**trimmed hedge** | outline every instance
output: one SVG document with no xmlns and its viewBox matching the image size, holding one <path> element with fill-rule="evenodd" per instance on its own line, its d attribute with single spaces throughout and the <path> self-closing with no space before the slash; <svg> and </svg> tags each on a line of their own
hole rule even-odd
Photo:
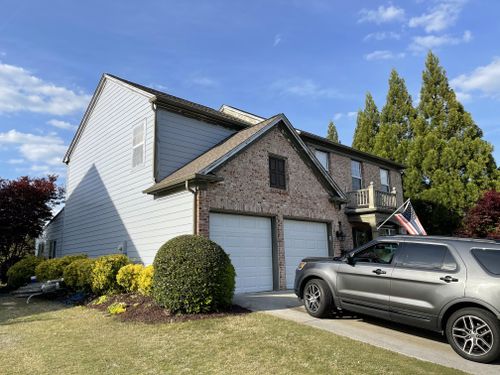
<svg viewBox="0 0 500 375">
<path fill-rule="evenodd" d="M 45 259 L 34 256 L 28 256 L 13 264 L 7 272 L 7 282 L 9 287 L 14 288 L 18 288 L 30 282 L 30 278 L 35 275 L 35 268 Z"/>
<path fill-rule="evenodd" d="M 139 279 L 142 272 L 144 268 L 144 266 L 140 264 L 128 264 L 121 268 L 118 272 L 116 277 L 118 285 L 122 287 L 124 291 L 130 293 L 134 293 L 138 291 L 139 287 Z"/>
<path fill-rule="evenodd" d="M 224 310 L 231 306 L 235 283 L 235 272 L 229 257 L 219 245 L 203 236 L 183 235 L 166 242 L 159 250 L 154 261 L 154 270 L 152 294 L 157 303 L 174 313 L 200 313 Z"/>
<path fill-rule="evenodd" d="M 95 262 L 92 272 L 92 290 L 95 294 L 99 295 L 111 293 L 119 293 L 122 289 L 116 279 L 118 271 L 124 266 L 130 263 L 130 261 L 128 257 L 122 254 L 115 254 L 111 255 L 100 256 Z"/>
<path fill-rule="evenodd" d="M 96 259 L 87 259 L 79 259 L 75 260 L 67 266 L 65 268 L 63 274 L 65 284 L 70 288 L 76 291 L 90 291 L 92 284 L 92 270 Z"/>
<path fill-rule="evenodd" d="M 148 265 L 150 266 L 144 267 L 144 268 L 139 276 L 139 280 L 138 291 L 141 294 L 146 296 L 150 296 L 151 295 L 152 287 L 152 282 L 154 273 L 154 269 L 153 265 Z"/>
<path fill-rule="evenodd" d="M 58 258 L 49 259 L 44 261 L 37 265 L 35 272 L 38 281 L 52 280 L 62 278 L 65 268 L 74 261 L 80 259 L 86 259 L 88 255 L 80 254 L 78 255 L 69 255 Z"/>
</svg>

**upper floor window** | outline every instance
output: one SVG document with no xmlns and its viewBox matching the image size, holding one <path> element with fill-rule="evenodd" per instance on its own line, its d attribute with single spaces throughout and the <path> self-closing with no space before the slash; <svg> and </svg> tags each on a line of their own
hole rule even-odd
<svg viewBox="0 0 500 375">
<path fill-rule="evenodd" d="M 315 155 L 318 160 L 319 160 L 320 164 L 324 167 L 326 171 L 329 171 L 329 154 L 330 153 L 319 150 L 315 150 Z"/>
<path fill-rule="evenodd" d="M 362 181 L 361 164 L 360 162 L 353 160 L 351 160 L 351 167 L 352 185 L 352 189 L 355 190 L 360 190 L 362 187 Z"/>
<path fill-rule="evenodd" d="M 132 167 L 138 166 L 144 163 L 145 145 L 145 120 L 139 125 L 138 125 L 133 128 L 132 157 Z"/>
<path fill-rule="evenodd" d="M 285 159 L 277 157 L 271 156 L 269 158 L 270 186 L 276 188 L 282 189 L 286 189 L 286 182 L 285 163 Z"/>
<path fill-rule="evenodd" d="M 385 192 L 389 192 L 390 190 L 389 171 L 381 168 L 380 171 L 381 190 Z"/>
</svg>

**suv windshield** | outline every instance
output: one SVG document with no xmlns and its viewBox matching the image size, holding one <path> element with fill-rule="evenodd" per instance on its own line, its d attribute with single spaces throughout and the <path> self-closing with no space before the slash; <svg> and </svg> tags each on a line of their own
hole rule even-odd
<svg viewBox="0 0 500 375">
<path fill-rule="evenodd" d="M 482 267 L 487 271 L 492 274 L 496 275 L 500 275 L 500 250 L 488 249 L 476 249 L 478 248 L 470 250 L 475 258 Z"/>
</svg>

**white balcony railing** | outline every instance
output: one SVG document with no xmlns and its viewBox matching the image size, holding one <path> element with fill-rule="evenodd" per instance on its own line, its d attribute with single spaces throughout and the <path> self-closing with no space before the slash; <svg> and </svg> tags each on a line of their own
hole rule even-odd
<svg viewBox="0 0 500 375">
<path fill-rule="evenodd" d="M 385 211 L 390 210 L 395 210 L 397 207 L 397 197 L 395 188 L 393 188 L 391 192 L 386 192 L 375 189 L 372 181 L 368 188 L 347 192 L 348 198 L 347 209 L 352 210 L 383 210 Z"/>
</svg>

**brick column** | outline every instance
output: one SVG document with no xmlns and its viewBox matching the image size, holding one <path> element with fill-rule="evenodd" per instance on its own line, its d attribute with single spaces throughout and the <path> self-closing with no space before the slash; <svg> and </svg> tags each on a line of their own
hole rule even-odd
<svg viewBox="0 0 500 375">
<path fill-rule="evenodd" d="M 195 199 L 195 234 L 203 236 L 209 238 L 209 206 L 207 189 L 202 188 L 197 191 Z"/>
</svg>

